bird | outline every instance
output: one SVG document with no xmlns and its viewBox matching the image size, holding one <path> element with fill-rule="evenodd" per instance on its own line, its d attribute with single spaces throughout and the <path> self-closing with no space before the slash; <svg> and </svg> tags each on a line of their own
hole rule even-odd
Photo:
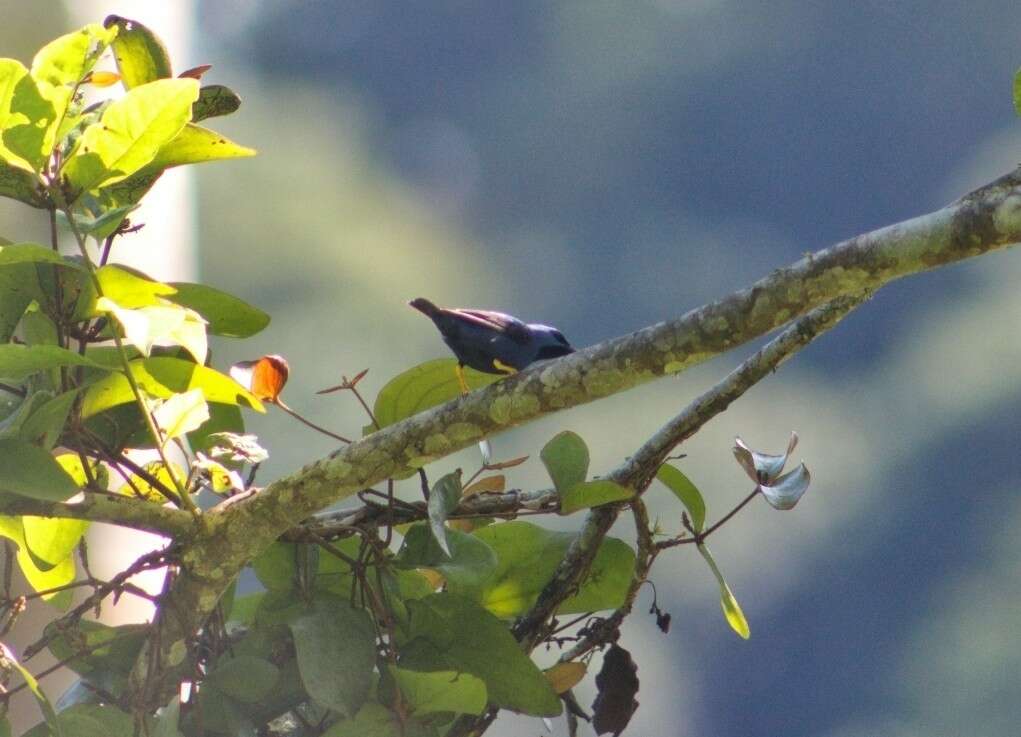
<svg viewBox="0 0 1021 737">
<path fill-rule="evenodd" d="M 559 330 L 545 324 L 527 324 L 515 317 L 504 313 L 486 310 L 438 307 L 427 299 L 419 297 L 407 303 L 431 319 L 458 361 L 455 369 L 462 394 L 468 394 L 468 387 L 464 377 L 463 367 L 468 366 L 484 373 L 509 375 L 523 369 L 534 362 L 568 355 L 575 350 Z"/>
</svg>

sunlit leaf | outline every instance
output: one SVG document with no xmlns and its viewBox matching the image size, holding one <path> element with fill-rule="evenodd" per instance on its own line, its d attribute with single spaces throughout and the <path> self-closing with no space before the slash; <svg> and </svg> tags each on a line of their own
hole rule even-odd
<svg viewBox="0 0 1021 737">
<path fill-rule="evenodd" d="M 461 714 L 481 714 L 485 709 L 487 702 L 487 691 L 485 683 L 480 679 L 468 673 L 453 671 L 420 672 L 389 666 L 389 671 L 401 692 L 405 703 L 413 715 L 420 716 L 427 714 L 449 712 Z"/>
<path fill-rule="evenodd" d="M 48 152 L 47 145 L 52 146 L 51 131 L 56 122 L 57 112 L 52 101 L 43 95 L 29 71 L 18 61 L 11 59 L 0 59 L 0 159 L 16 170 L 27 173 L 41 171 Z M 27 182 L 37 180 L 29 174 Z M 17 182 L 17 178 L 11 178 L 12 184 Z"/>
<path fill-rule="evenodd" d="M 25 540 L 28 551 L 32 556 L 36 566 L 42 570 L 49 570 L 73 555 L 80 541 L 89 525 L 89 521 L 72 519 L 26 516 L 22 517 Z"/>
<path fill-rule="evenodd" d="M 123 308 L 133 309 L 161 304 L 161 297 L 176 294 L 176 287 L 150 279 L 138 272 L 118 265 L 104 265 L 95 272 L 103 295 Z"/>
<path fill-rule="evenodd" d="M 373 410 L 380 427 L 385 427 L 425 410 L 461 396 L 455 370 L 457 363 L 456 359 L 436 359 L 419 365 L 400 374 L 385 385 L 377 396 Z M 499 376 L 478 372 L 465 367 L 465 377 L 470 389 L 477 389 L 499 380 Z"/>
<path fill-rule="evenodd" d="M 252 394 L 230 378 L 210 368 L 177 358 L 167 357 L 154 357 L 130 361 L 130 366 L 136 381 L 150 396 L 166 399 L 176 393 L 181 393 L 201 387 L 208 402 L 245 405 L 259 411 L 264 411 L 262 403 Z M 87 387 L 82 404 L 82 417 L 87 418 L 120 404 L 133 403 L 135 399 L 126 377 L 121 374 L 112 374 Z"/>
<path fill-rule="evenodd" d="M 199 364 L 205 361 L 208 350 L 205 322 L 196 312 L 170 302 L 134 309 L 125 308 L 106 296 L 97 299 L 96 309 L 113 315 L 122 328 L 126 340 L 147 357 L 155 345 L 179 345 L 187 350 Z"/>
<path fill-rule="evenodd" d="M 575 484 L 560 494 L 560 514 L 565 515 L 581 510 L 631 498 L 634 494 L 631 490 L 605 478 Z"/>
<path fill-rule="evenodd" d="M 770 485 L 761 484 L 759 488 L 766 500 L 774 509 L 783 510 L 792 510 L 808 488 L 810 481 L 810 475 L 806 466 L 802 463 L 797 468 L 778 478 Z"/>
<path fill-rule="evenodd" d="M 167 399 L 153 411 L 153 417 L 158 427 L 163 432 L 165 440 L 170 440 L 181 436 L 198 428 L 210 417 L 209 410 L 202 389 L 198 388 L 180 394 L 176 394 Z"/>
<path fill-rule="evenodd" d="M 468 599 L 448 593 L 440 593 L 407 602 L 410 618 L 408 626 L 409 642 L 401 651 L 400 667 L 416 671 L 453 670 L 472 674 L 485 682 L 490 704 L 537 716 L 555 716 L 561 712 L 560 702 L 544 675 L 524 652 L 503 623 Z"/>
<path fill-rule="evenodd" d="M 543 447 L 540 456 L 557 490 L 562 494 L 575 485 L 585 481 L 589 464 L 589 451 L 583 439 L 575 433 L 570 431 L 563 431 L 555 436 Z"/>
<path fill-rule="evenodd" d="M 116 30 L 109 29 L 97 24 L 89 24 L 78 30 L 62 36 L 50 42 L 37 52 L 32 63 L 31 73 L 35 79 L 56 86 L 74 86 L 86 76 L 106 48 L 117 35 Z"/>
<path fill-rule="evenodd" d="M 1015 74 L 1013 84 L 1013 98 L 1015 110 L 1019 116 L 1021 113 L 1021 69 L 1019 69 Z"/>
<path fill-rule="evenodd" d="M 21 518 L 0 516 L 0 536 L 6 537 L 18 546 L 17 559 L 20 568 L 27 582 L 36 592 L 51 592 L 42 595 L 43 600 L 60 609 L 66 609 L 71 603 L 71 594 L 69 590 L 51 591 L 67 585 L 74 580 L 76 573 L 75 560 L 70 556 L 54 567 L 40 568 L 28 550 L 24 537 L 24 530 Z"/>
<path fill-rule="evenodd" d="M 177 496 L 175 480 L 183 486 L 185 479 L 185 475 L 182 469 L 177 465 L 172 463 L 169 470 L 161 461 L 152 461 L 142 466 L 143 470 L 161 486 L 154 484 L 144 475 L 132 474 L 116 492 L 122 495 L 139 498 L 158 503 L 164 503 Z"/>
<path fill-rule="evenodd" d="M 461 498 L 461 471 L 459 470 L 441 477 L 432 488 L 428 503 L 428 511 L 430 528 L 437 542 L 447 555 L 451 554 L 447 539 L 445 522 L 451 511 L 457 507 Z"/>
<path fill-rule="evenodd" d="M 241 492 L 244 488 L 244 483 L 238 471 L 227 468 L 219 462 L 208 458 L 199 451 L 192 466 L 213 492 L 220 494 L 231 492 Z"/>
<path fill-rule="evenodd" d="M 238 362 L 232 365 L 230 369 L 231 377 L 263 401 L 276 402 L 287 381 L 289 373 L 289 365 L 283 357 L 278 355 L 266 355 L 255 360 Z"/>
<path fill-rule="evenodd" d="M 355 715 L 368 696 L 376 657 L 376 636 L 371 617 L 365 610 L 352 608 L 346 601 L 338 598 L 329 606 L 319 606 L 313 611 L 288 624 L 293 636 L 301 679 L 308 694 L 319 704 L 350 716 Z"/>
<path fill-rule="evenodd" d="M 704 528 L 706 513 L 706 506 L 703 498 L 697 487 L 690 481 L 686 475 L 674 466 L 668 463 L 663 463 L 657 471 L 657 479 L 665 485 L 682 503 L 690 516 L 692 525 L 696 533 L 701 532 Z"/>
<path fill-rule="evenodd" d="M 0 440 L 0 491 L 50 501 L 63 501 L 78 493 L 80 489 L 73 479 L 54 458 L 48 451 L 20 440 L 12 439 Z"/>
<path fill-rule="evenodd" d="M 186 283 L 170 283 L 176 289 L 176 293 L 167 297 L 170 301 L 193 310 L 202 316 L 207 322 L 207 331 L 211 334 L 239 338 L 248 338 L 262 330 L 270 323 L 270 315 L 236 297 L 206 285 Z"/>
<path fill-rule="evenodd" d="M 119 71 L 123 79 L 125 88 L 130 89 L 156 80 L 172 77 L 172 72 L 170 58 L 161 40 L 148 28 L 137 21 L 114 15 L 110 15 L 104 21 L 104 27 L 117 29 L 117 35 L 112 44 L 115 60 Z"/>
<path fill-rule="evenodd" d="M 73 186 L 80 191 L 88 191 L 126 178 L 153 160 L 160 148 L 175 137 L 184 127 L 191 115 L 191 105 L 198 96 L 198 82 L 187 79 L 162 79 L 132 89 L 123 97 L 110 104 L 101 117 L 100 122 L 87 128 L 64 167 L 63 172 Z"/>
<path fill-rule="evenodd" d="M 750 629 L 747 621 L 736 599 L 732 593 L 710 552 L 705 545 L 698 545 L 698 550 L 709 566 L 718 583 L 720 589 L 721 605 L 723 612 L 728 623 L 735 632 L 744 639 L 750 639 Z"/>
<path fill-rule="evenodd" d="M 152 169 L 164 169 L 172 167 L 221 160 L 251 157 L 257 153 L 254 149 L 240 145 L 221 134 L 206 128 L 189 123 L 170 141 L 164 145 L 154 157 L 151 164 Z"/>
<path fill-rule="evenodd" d="M 556 694 L 562 694 L 574 687 L 583 679 L 587 672 L 587 667 L 583 662 L 572 661 L 559 663 L 543 672 Z"/>
<path fill-rule="evenodd" d="M 100 88 L 108 87 L 113 85 L 120 81 L 121 77 L 118 73 L 109 71 L 93 71 L 87 78 L 87 83 Z"/>
</svg>

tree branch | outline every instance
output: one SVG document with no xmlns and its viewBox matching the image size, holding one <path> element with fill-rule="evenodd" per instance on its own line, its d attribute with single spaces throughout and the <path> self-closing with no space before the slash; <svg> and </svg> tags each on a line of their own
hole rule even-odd
<svg viewBox="0 0 1021 737">
<path fill-rule="evenodd" d="M 76 519 L 110 523 L 167 536 L 186 541 L 195 530 L 195 521 L 191 515 L 181 510 L 124 496 L 88 493 L 80 502 L 57 502 L 10 495 L 0 495 L 0 514 L 11 516 L 29 515 L 43 517 Z"/>
<path fill-rule="evenodd" d="M 599 399 L 663 376 L 672 375 L 755 338 L 840 297 L 870 292 L 896 279 L 1006 247 L 1021 241 L 1021 168 L 935 212 L 850 239 L 776 271 L 747 288 L 671 320 L 599 344 L 553 361 L 539 364 L 475 392 L 374 433 L 252 495 L 225 503 L 205 514 L 206 529 L 182 552 L 182 571 L 161 614 L 164 629 L 154 652 L 140 659 L 134 674 L 143 676 L 148 656 L 169 667 L 168 653 L 184 651 L 185 641 L 213 609 L 220 595 L 242 567 L 272 541 L 315 512 L 390 477 L 401 475 L 493 435 L 541 416 Z M 616 515 L 616 507 L 594 509 L 571 551 L 585 549 L 603 536 Z M 648 445 L 620 473 L 637 487 L 646 482 L 653 461 L 669 452 Z M 172 675 L 169 668 L 155 690 L 136 679 L 144 703 L 162 703 L 156 692 L 165 692 Z M 556 608 L 530 613 L 518 633 L 530 632 Z M 703 396 L 707 412 L 720 412 L 730 400 Z"/>
</svg>

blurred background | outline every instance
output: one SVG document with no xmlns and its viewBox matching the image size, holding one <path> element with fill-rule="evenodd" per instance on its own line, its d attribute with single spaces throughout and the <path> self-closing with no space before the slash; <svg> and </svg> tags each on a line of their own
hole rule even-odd
<svg viewBox="0 0 1021 737">
<path fill-rule="evenodd" d="M 272 326 L 251 341 L 213 345 L 216 366 L 266 353 L 283 354 L 292 366 L 285 401 L 311 419 L 346 435 L 365 423 L 350 396 L 313 394 L 368 367 L 363 387 L 372 396 L 394 373 L 446 352 L 432 326 L 404 303 L 419 295 L 443 304 L 494 308 L 558 326 L 580 347 L 681 314 L 835 241 L 928 211 L 1017 166 L 1021 152 L 1021 123 L 1011 108 L 1011 78 L 1021 61 L 1021 15 L 1015 2 L 750 3 L 733 0 L 520 0 L 516 3 L 248 0 L 194 0 L 191 57 L 174 59 L 176 70 L 211 62 L 205 82 L 228 84 L 246 99 L 239 113 L 210 125 L 260 152 L 257 158 L 199 168 L 191 200 L 200 279 L 245 298 L 273 314 Z M 1021 720 L 1021 335 L 1021 254 L 1009 251 L 893 284 L 685 444 L 681 467 L 700 487 L 715 519 L 750 490 L 729 449 L 736 434 L 760 450 L 779 452 L 794 429 L 814 484 L 795 512 L 779 515 L 759 500 L 713 537 L 712 548 L 751 624 L 751 641 L 737 639 L 721 617 L 715 581 L 693 550 L 682 548 L 659 558 L 653 579 L 674 622 L 669 636 L 658 632 L 644 596 L 623 637 L 639 665 L 641 707 L 626 734 L 827 737 L 1013 734 Z M 494 440 L 496 456 L 532 455 L 508 480 L 523 487 L 547 483 L 537 452 L 556 431 L 573 428 L 590 443 L 595 474 L 608 469 L 751 350 L 749 346 L 689 373 L 518 429 Z M 62 2 L 8 3 L 0 30 L 0 55 L 28 60 L 41 43 L 73 27 Z M 273 455 L 259 476 L 266 483 L 335 448 L 278 412 L 249 422 Z M 0 199 L 0 233 L 15 240 L 43 240 L 44 223 Z M 658 487 L 648 497 L 665 530 L 679 530 L 679 504 Z M 490 735 L 543 734 L 540 721 L 501 717 Z M 474 449 L 436 465 L 431 474 L 479 464 Z M 578 695 L 586 707 L 594 695 L 590 680 Z M 123 240 L 118 255 L 128 259 L 134 242 Z"/>
</svg>

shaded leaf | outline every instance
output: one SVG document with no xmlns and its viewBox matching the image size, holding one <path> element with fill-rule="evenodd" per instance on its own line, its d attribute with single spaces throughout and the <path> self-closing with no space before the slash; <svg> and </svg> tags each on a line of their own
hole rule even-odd
<svg viewBox="0 0 1021 737">
<path fill-rule="evenodd" d="M 169 357 L 153 357 L 130 361 L 130 367 L 136 381 L 145 392 L 151 396 L 165 399 L 176 393 L 182 393 L 195 388 L 201 388 L 208 402 L 248 406 L 260 412 L 264 411 L 262 403 L 251 393 L 230 378 L 210 368 L 185 360 Z M 112 374 L 87 387 L 82 404 L 82 417 L 86 418 L 121 404 L 134 403 L 135 399 L 126 377 L 121 374 Z"/>
<path fill-rule="evenodd" d="M 575 484 L 560 494 L 559 514 L 566 515 L 579 510 L 628 499 L 633 496 L 633 491 L 605 478 Z"/>
<path fill-rule="evenodd" d="M 242 703 L 255 703 L 267 696 L 276 683 L 279 675 L 279 669 L 267 660 L 251 656 L 242 655 L 231 658 L 223 658 L 217 662 L 216 668 L 207 675 L 203 682 L 204 686 L 214 688 Z"/>
<path fill-rule="evenodd" d="M 450 548 L 447 539 L 447 530 L 445 524 L 448 515 L 458 506 L 461 496 L 461 472 L 460 469 L 442 477 L 436 482 L 431 491 L 428 503 L 428 511 L 430 527 L 437 542 L 447 555 L 451 555 Z"/>
<path fill-rule="evenodd" d="M 165 47 L 159 37 L 145 26 L 137 21 L 110 14 L 104 21 L 104 27 L 117 29 L 117 34 L 112 43 L 114 58 L 127 90 L 160 79 L 172 77 L 171 61 Z"/>
<path fill-rule="evenodd" d="M 451 591 L 472 598 L 498 617 L 509 619 L 528 611 L 553 574 L 577 533 L 552 531 L 524 521 L 512 521 L 492 525 L 475 531 L 473 536 L 486 543 L 495 553 L 498 561 L 496 569 L 480 586 L 463 584 L 459 580 L 447 582 Z M 635 555 L 631 547 L 619 539 L 606 537 L 598 550 L 590 572 L 575 595 L 565 600 L 557 612 L 562 614 L 587 612 L 615 608 L 623 602 L 634 569 Z"/>
<path fill-rule="evenodd" d="M 387 383 L 381 390 L 375 402 L 373 412 L 381 428 L 392 424 L 425 410 L 461 396 L 455 370 L 457 359 L 435 359 L 421 364 L 402 373 Z M 485 374 L 466 367 L 465 377 L 470 389 L 474 390 L 488 385 L 499 379 L 497 375 Z"/>
<path fill-rule="evenodd" d="M 557 490 L 562 494 L 575 485 L 584 482 L 587 475 L 589 464 L 589 451 L 583 439 L 572 431 L 563 431 L 555 436 L 543 447 L 540 456 Z"/>
<path fill-rule="evenodd" d="M 57 721 L 64 737 L 134 737 L 134 721 L 132 716 L 111 705 L 101 704 L 77 704 L 56 714 Z M 36 734 L 34 730 L 23 737 L 55 737 L 56 733 L 50 729 Z"/>
<path fill-rule="evenodd" d="M 209 85 L 201 88 L 198 100 L 193 104 L 192 113 L 192 121 L 196 123 L 208 118 L 232 114 L 241 106 L 241 99 L 234 91 L 223 85 Z"/>
<path fill-rule="evenodd" d="M 63 731 L 57 721 L 57 716 L 49 700 L 40 687 L 37 680 L 28 669 L 23 666 L 15 657 L 10 649 L 0 641 L 0 657 L 4 662 L 3 664 L 18 672 L 35 698 L 39 705 L 47 725 L 49 725 L 57 737 L 63 737 Z"/>
<path fill-rule="evenodd" d="M 736 438 L 733 450 L 736 459 L 741 466 L 755 483 L 769 483 L 779 476 L 790 455 L 797 445 L 798 437 L 796 433 L 792 431 L 786 453 L 779 455 L 766 454 L 750 449 L 740 438 Z"/>
<path fill-rule="evenodd" d="M 191 78 L 199 80 L 213 67 L 209 64 L 201 64 L 181 72 L 176 76 L 183 78 Z"/>
<path fill-rule="evenodd" d="M 810 474 L 803 462 L 798 467 L 775 480 L 772 485 L 761 484 L 759 488 L 769 504 L 775 509 L 784 511 L 792 509 L 807 490 L 810 483 Z"/>
<path fill-rule="evenodd" d="M 449 584 L 456 588 L 478 588 L 497 568 L 497 556 L 487 543 L 475 536 L 452 530 L 447 531 L 448 552 L 441 548 L 435 537 L 426 525 L 419 523 L 411 526 L 406 532 L 403 543 L 394 563 L 402 567 L 434 569 L 442 574 Z"/>
<path fill-rule="evenodd" d="M 180 283 L 170 283 L 176 290 L 175 294 L 168 296 L 170 301 L 193 310 L 203 317 L 207 322 L 207 331 L 211 334 L 239 338 L 248 338 L 262 330 L 270 323 L 270 315 L 227 293 L 202 284 Z"/>
<path fill-rule="evenodd" d="M 0 491 L 50 501 L 64 501 L 79 492 L 80 488 L 48 451 L 20 440 L 3 438 L 0 442 Z"/>
<path fill-rule="evenodd" d="M 503 623 L 468 599 L 448 593 L 440 593 L 407 602 L 409 614 L 409 643 L 401 649 L 400 667 L 412 670 L 429 672 L 450 670 L 472 674 L 485 682 L 490 704 L 537 716 L 557 716 L 561 710 L 560 702 L 544 675 L 520 647 Z"/>
<path fill-rule="evenodd" d="M 593 704 L 593 714 L 592 725 L 597 735 L 612 733 L 615 737 L 623 732 L 639 705 L 636 698 L 639 688 L 639 680 L 637 676 L 637 667 L 628 651 L 614 643 L 605 653 L 602 667 L 595 680 L 599 692 Z"/>
<path fill-rule="evenodd" d="M 354 717 L 336 722 L 321 737 L 406 737 L 407 732 L 395 714 L 378 703 L 371 702 L 365 704 Z"/>
<path fill-rule="evenodd" d="M 741 608 L 729 588 L 708 548 L 704 545 L 698 545 L 698 550 L 708 564 L 720 587 L 721 605 L 727 622 L 738 635 L 747 640 L 750 636 L 750 628 Z"/>
<path fill-rule="evenodd" d="M 663 463 L 658 470 L 656 477 L 662 483 L 681 501 L 690 516 L 693 527 L 697 534 L 704 529 L 706 514 L 706 506 L 703 498 L 697 487 L 690 481 L 686 475 L 674 466 L 668 463 Z"/>
<path fill-rule="evenodd" d="M 47 199 L 40 189 L 40 184 L 32 174 L 22 169 L 17 168 L 2 160 L 3 154 L 0 154 L 0 197 L 5 197 L 19 201 L 38 209 L 45 209 L 48 205 Z"/>
<path fill-rule="evenodd" d="M 418 672 L 389 665 L 388 669 L 404 698 L 404 702 L 412 714 L 418 716 L 427 714 L 449 712 L 460 714 L 481 714 L 485 709 L 487 702 L 487 691 L 485 683 L 480 679 L 468 673 L 453 671 Z"/>
<path fill-rule="evenodd" d="M 150 626 L 143 624 L 127 624 L 114 627 L 90 620 L 78 620 L 71 625 L 58 626 L 55 622 L 48 625 L 45 631 L 47 635 L 56 635 L 47 646 L 57 660 L 67 662 L 68 667 L 88 681 L 93 679 L 102 680 L 114 676 L 113 681 L 105 684 L 123 687 L 145 641 Z"/>
<path fill-rule="evenodd" d="M 294 641 L 301 678 L 307 692 L 319 704 L 350 716 L 356 714 L 368 696 L 376 655 L 376 637 L 371 617 L 365 610 L 353 608 L 339 597 L 329 607 L 319 606 L 312 612 L 289 623 Z"/>
</svg>

